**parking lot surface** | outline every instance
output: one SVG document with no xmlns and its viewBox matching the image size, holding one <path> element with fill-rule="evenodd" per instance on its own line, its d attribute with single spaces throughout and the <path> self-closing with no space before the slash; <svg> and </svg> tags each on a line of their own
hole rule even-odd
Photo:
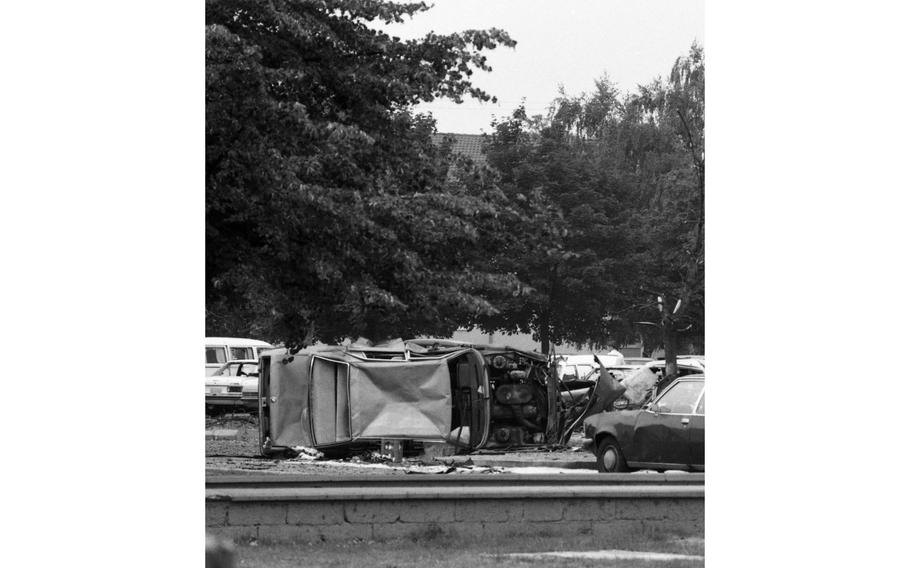
<svg viewBox="0 0 910 568">
<path fill-rule="evenodd" d="M 581 450 L 581 434 L 572 435 L 568 447 L 557 449 L 529 448 L 510 451 L 479 451 L 472 454 L 431 459 L 415 457 L 407 458 L 400 464 L 394 464 L 369 452 L 337 460 L 317 459 L 304 455 L 294 458 L 277 459 L 261 457 L 258 447 L 259 438 L 257 417 L 246 414 L 230 414 L 217 417 L 206 417 L 206 474 L 245 473 L 286 473 L 324 475 L 341 474 L 397 475 L 454 473 L 458 474 L 502 472 L 515 473 L 540 473 L 542 467 L 555 473 L 560 471 L 568 474 L 597 471 L 593 454 Z"/>
</svg>

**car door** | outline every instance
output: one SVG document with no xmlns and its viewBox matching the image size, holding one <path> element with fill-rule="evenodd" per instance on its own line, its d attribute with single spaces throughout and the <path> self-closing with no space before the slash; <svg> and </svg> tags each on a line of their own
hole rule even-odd
<svg viewBox="0 0 910 568">
<path fill-rule="evenodd" d="M 310 363 L 309 414 L 316 445 L 330 445 L 348 442 L 352 439 L 350 393 L 351 364 L 345 362 L 319 356 L 313 356 Z"/>
<path fill-rule="evenodd" d="M 636 462 L 636 467 L 665 467 L 676 468 L 687 467 L 690 461 L 689 426 L 698 400 L 703 390 L 703 380 L 678 380 L 666 390 L 646 409 L 639 412 L 632 438 L 631 450 L 626 458 L 630 462 Z"/>
<path fill-rule="evenodd" d="M 704 432 L 705 410 L 705 392 L 704 389 L 688 426 L 689 434 L 689 455 L 692 468 L 700 471 L 704 471 L 705 445 Z"/>
</svg>

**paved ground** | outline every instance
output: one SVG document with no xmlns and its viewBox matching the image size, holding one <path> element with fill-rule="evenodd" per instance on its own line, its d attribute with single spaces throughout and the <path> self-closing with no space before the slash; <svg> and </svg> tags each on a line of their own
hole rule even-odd
<svg viewBox="0 0 910 568">
<path fill-rule="evenodd" d="M 525 568 L 533 566 L 550 566 L 570 568 L 607 567 L 636 568 L 689 568 L 704 565 L 704 539 L 683 539 L 667 536 L 643 537 L 635 541 L 624 542 L 622 550 L 606 549 L 600 538 L 582 535 L 571 538 L 541 535 L 537 538 L 523 540 L 480 537 L 470 541 L 453 541 L 428 533 L 424 538 L 395 540 L 387 542 L 357 541 L 334 543 L 236 546 L 237 565 L 255 568 L 337 567 L 364 564 L 363 558 L 369 556 L 369 565 L 384 568 L 452 568 L 464 566 L 479 568 Z"/>
<path fill-rule="evenodd" d="M 304 455 L 291 459 L 269 459 L 261 457 L 258 450 L 258 423 L 255 417 L 244 413 L 206 418 L 206 470 L 210 473 L 266 473 L 359 474 L 390 475 L 452 473 L 486 473 L 496 471 L 506 471 L 518 473 L 540 473 L 540 468 L 547 467 L 552 472 L 554 467 L 566 473 L 581 473 L 596 470 L 594 455 L 580 450 L 582 437 L 578 433 L 572 437 L 566 449 L 550 450 L 529 448 L 521 451 L 500 451 L 482 450 L 473 454 L 440 458 L 434 461 L 428 459 L 408 458 L 401 464 L 393 464 L 368 453 L 341 460 L 314 460 Z"/>
</svg>

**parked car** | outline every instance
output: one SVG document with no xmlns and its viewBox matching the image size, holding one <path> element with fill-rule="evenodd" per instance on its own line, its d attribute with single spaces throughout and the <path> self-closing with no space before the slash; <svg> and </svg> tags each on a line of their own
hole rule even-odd
<svg viewBox="0 0 910 568">
<path fill-rule="evenodd" d="M 625 374 L 622 381 L 626 389 L 622 395 L 614 401 L 613 408 L 619 410 L 640 408 L 650 402 L 667 387 L 670 381 L 665 377 L 666 362 L 662 360 L 653 360 Z M 695 374 L 704 374 L 704 364 L 703 360 L 699 362 L 692 360 L 677 360 L 677 378 Z"/>
<path fill-rule="evenodd" d="M 405 440 L 413 442 L 447 442 L 465 450 L 564 443 L 584 417 L 607 407 L 623 390 L 611 375 L 578 389 L 567 389 L 559 380 L 546 355 L 504 346 L 476 345 L 446 340 L 420 339 L 381 345 L 354 345 L 305 350 L 293 355 L 282 349 L 265 352 L 260 360 L 259 391 L 260 442 L 262 454 L 268 455 L 299 446 L 332 449 L 388 440 Z"/>
<path fill-rule="evenodd" d="M 275 347 L 264 341 L 243 338 L 221 337 L 205 337 L 206 377 L 211 376 L 224 364 L 230 361 L 245 360 L 258 360 L 260 352 Z"/>
<path fill-rule="evenodd" d="M 570 382 L 584 379 L 588 376 L 596 369 L 597 365 L 592 356 L 583 357 L 575 356 L 561 356 L 556 358 L 556 367 L 557 377 L 562 381 Z"/>
<path fill-rule="evenodd" d="M 626 378 L 632 376 L 642 365 L 606 365 L 606 370 L 610 372 L 617 380 L 622 381 Z"/>
<path fill-rule="evenodd" d="M 596 455 L 599 472 L 618 472 L 632 469 L 683 470 L 704 471 L 704 459 L 705 375 L 690 375 L 676 380 L 651 403 L 640 409 L 609 412 L 604 412 L 588 417 L 584 422 L 584 446 Z"/>
<path fill-rule="evenodd" d="M 699 367 L 703 369 L 705 368 L 705 355 L 700 355 L 686 354 L 686 355 L 677 355 L 677 363 L 686 365 Z M 655 363 L 663 363 L 665 366 L 665 358 L 661 357 L 656 360 Z"/>
<path fill-rule="evenodd" d="M 258 372 L 256 375 L 252 376 L 244 377 L 241 383 L 241 405 L 247 410 L 256 411 L 260 405 Z"/>
<path fill-rule="evenodd" d="M 592 373 L 599 371 L 599 365 L 602 364 L 608 367 L 625 364 L 622 355 L 617 351 L 613 351 L 596 355 L 592 354 L 556 355 L 556 366 L 557 376 L 564 381 L 573 381 L 584 380 L 589 377 Z"/>
<path fill-rule="evenodd" d="M 254 388 L 258 388 L 258 373 L 259 365 L 258 360 L 248 359 L 232 361 L 224 364 L 211 376 L 205 378 L 205 400 L 207 409 L 231 407 L 242 407 L 248 404 L 255 409 L 256 400 L 244 402 L 242 395 L 244 385 Z"/>
</svg>

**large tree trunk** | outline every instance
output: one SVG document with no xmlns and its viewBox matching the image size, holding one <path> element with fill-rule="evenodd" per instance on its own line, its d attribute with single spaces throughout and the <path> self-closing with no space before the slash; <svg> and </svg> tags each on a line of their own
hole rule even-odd
<svg viewBox="0 0 910 568">
<path fill-rule="evenodd" d="M 541 353 L 545 355 L 549 355 L 550 335 L 550 325 L 549 314 L 545 314 L 541 316 L 540 327 L 538 331 L 541 344 Z"/>
<path fill-rule="evenodd" d="M 665 381 L 667 384 L 678 376 L 677 355 L 677 335 L 672 322 L 669 318 L 665 317 L 662 322 L 663 339 L 664 345 L 666 367 L 665 376 Z"/>
<path fill-rule="evenodd" d="M 672 316 L 672 302 L 667 301 L 662 308 L 661 328 L 664 347 L 665 364 L 666 364 L 663 378 L 658 386 L 658 394 L 664 390 L 678 375 L 677 358 L 677 335 L 674 322 Z"/>
</svg>

